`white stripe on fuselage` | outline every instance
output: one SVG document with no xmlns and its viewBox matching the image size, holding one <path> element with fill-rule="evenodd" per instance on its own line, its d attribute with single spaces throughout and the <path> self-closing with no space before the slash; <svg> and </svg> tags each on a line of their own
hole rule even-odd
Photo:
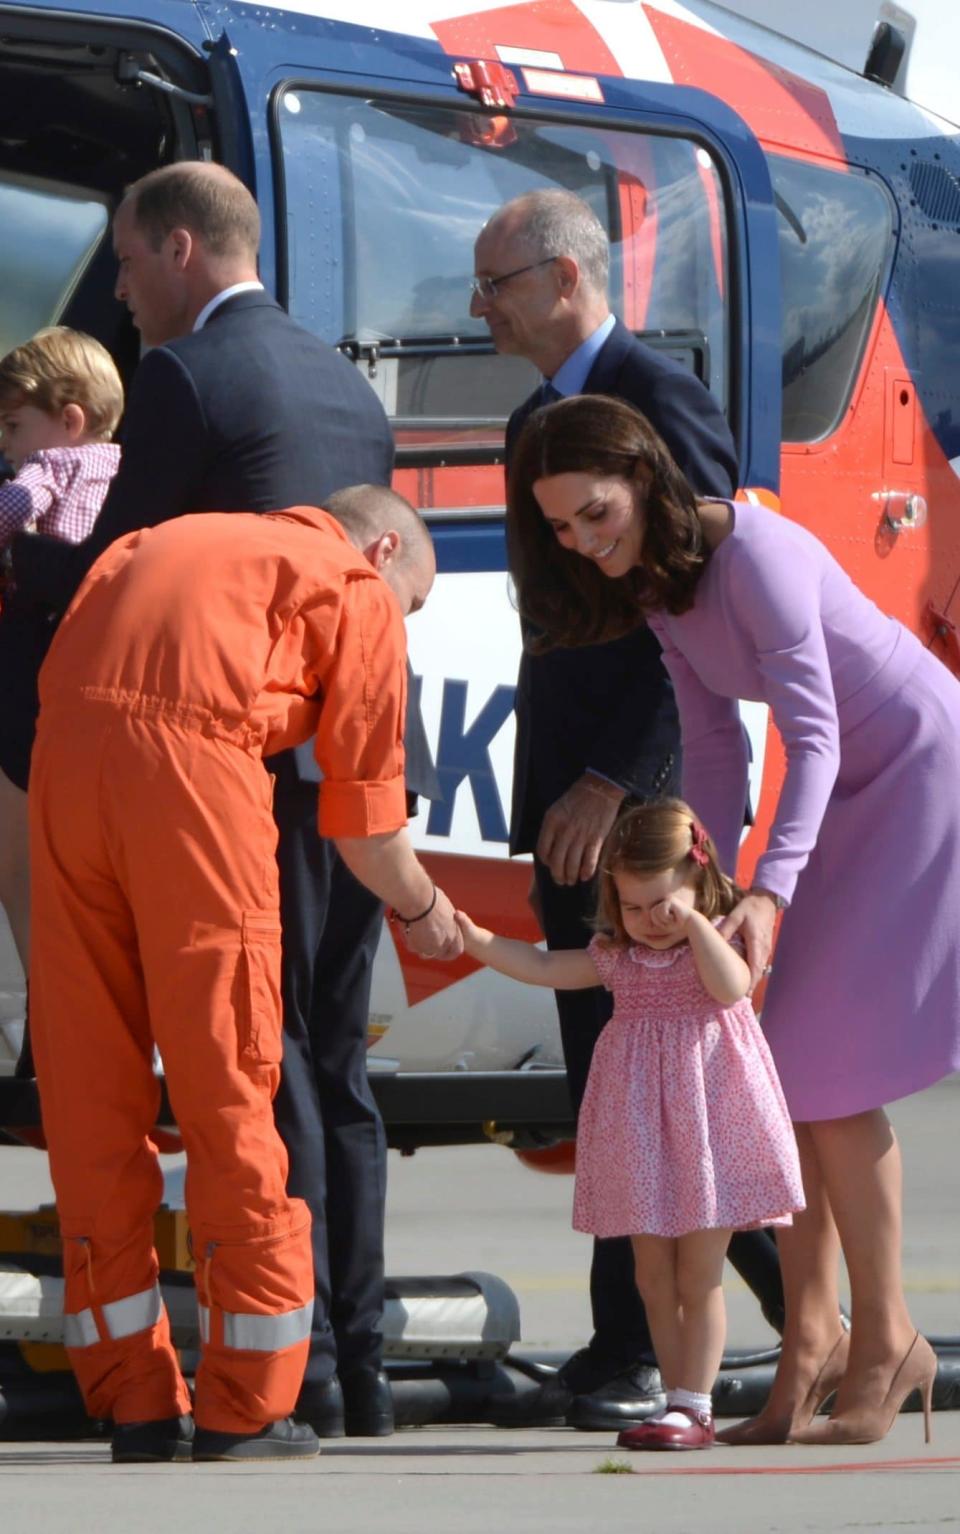
<svg viewBox="0 0 960 1534">
<path fill-rule="evenodd" d="M 624 74 L 647 81 L 672 84 L 673 77 L 644 7 L 640 4 L 611 6 L 606 0 L 578 0 L 578 8 L 617 60 Z"/>
</svg>

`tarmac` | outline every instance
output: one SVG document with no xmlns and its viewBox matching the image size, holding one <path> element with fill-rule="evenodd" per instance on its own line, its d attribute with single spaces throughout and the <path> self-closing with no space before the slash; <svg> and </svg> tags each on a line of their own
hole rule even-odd
<svg viewBox="0 0 960 1534">
<path fill-rule="evenodd" d="M 844 1531 L 960 1530 L 960 1411 L 933 1416 L 933 1442 L 925 1446 L 920 1414 L 902 1414 L 886 1439 L 876 1445 L 832 1450 L 787 1446 L 753 1450 L 719 1447 L 707 1453 L 649 1455 L 618 1452 L 611 1435 L 559 1428 L 502 1430 L 473 1425 L 406 1429 L 385 1440 L 328 1440 L 319 1459 L 292 1466 L 111 1466 L 106 1442 L 0 1442 L 0 1534 L 65 1534 L 93 1528 L 99 1534 L 180 1534 L 212 1531 L 353 1534 L 489 1534 L 491 1527 L 550 1534 L 659 1530 L 698 1534 L 839 1534 Z M 388 1270 L 394 1275 L 491 1270 L 507 1280 L 520 1298 L 524 1350 L 568 1352 L 585 1340 L 590 1326 L 586 1280 L 590 1243 L 569 1229 L 571 1180 L 528 1171 L 509 1151 L 493 1146 L 422 1151 L 410 1159 L 391 1154 L 387 1244 Z M 960 1170 L 956 1153 L 960 1077 L 955 1077 L 891 1109 L 903 1148 L 906 1190 L 905 1273 L 914 1320 L 930 1336 L 960 1335 Z M 34 1151 L 0 1149 L 0 1208 L 32 1208 L 51 1197 L 44 1158 Z M 732 1272 L 727 1287 L 730 1347 L 761 1348 L 773 1340 L 752 1297 Z"/>
</svg>

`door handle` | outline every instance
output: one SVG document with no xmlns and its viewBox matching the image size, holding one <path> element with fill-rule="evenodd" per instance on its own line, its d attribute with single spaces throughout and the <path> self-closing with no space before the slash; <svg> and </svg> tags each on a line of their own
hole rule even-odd
<svg viewBox="0 0 960 1534">
<path fill-rule="evenodd" d="M 871 499 L 882 506 L 884 522 L 893 533 L 916 530 L 922 527 L 926 522 L 928 509 L 925 497 L 915 492 L 890 490 L 873 492 Z"/>
</svg>

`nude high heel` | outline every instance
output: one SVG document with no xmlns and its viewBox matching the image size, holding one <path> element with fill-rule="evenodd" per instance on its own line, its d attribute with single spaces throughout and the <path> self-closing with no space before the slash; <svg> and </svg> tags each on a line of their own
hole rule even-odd
<svg viewBox="0 0 960 1534">
<path fill-rule="evenodd" d="M 855 1407 L 801 1430 L 791 1432 L 790 1442 L 826 1445 L 866 1444 L 880 1440 L 888 1433 L 908 1396 L 915 1390 L 920 1391 L 923 1408 L 925 1444 L 931 1442 L 931 1423 L 932 1393 L 938 1365 L 937 1356 L 926 1340 L 917 1333 L 895 1372 L 884 1398 L 878 1404 Z"/>
<path fill-rule="evenodd" d="M 716 1437 L 718 1442 L 736 1446 L 781 1444 L 791 1440 L 795 1433 L 808 1426 L 829 1397 L 835 1393 L 846 1369 L 849 1347 L 849 1332 L 843 1331 L 833 1345 L 805 1396 L 789 1419 L 765 1420 L 762 1412 L 718 1433 Z"/>
</svg>

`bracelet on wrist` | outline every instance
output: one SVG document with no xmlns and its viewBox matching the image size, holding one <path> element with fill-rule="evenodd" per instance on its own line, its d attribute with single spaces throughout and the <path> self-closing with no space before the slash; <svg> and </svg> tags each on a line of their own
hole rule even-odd
<svg viewBox="0 0 960 1534">
<path fill-rule="evenodd" d="M 394 908 L 389 913 L 390 919 L 401 923 L 406 931 L 414 924 L 424 919 L 432 913 L 437 903 L 437 886 L 432 883 L 432 894 L 430 902 L 424 910 L 413 916 L 404 916 Z"/>
</svg>

